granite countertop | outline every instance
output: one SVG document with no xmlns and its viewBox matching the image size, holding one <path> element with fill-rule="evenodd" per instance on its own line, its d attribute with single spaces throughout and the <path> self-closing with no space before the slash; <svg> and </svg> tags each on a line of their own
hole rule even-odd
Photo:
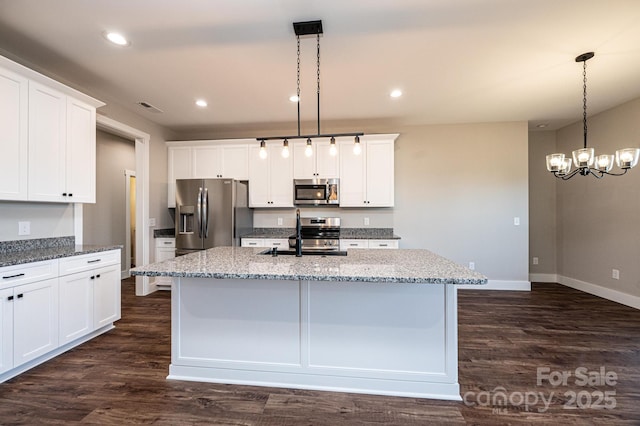
<svg viewBox="0 0 640 426">
<path fill-rule="evenodd" d="M 340 239 L 399 239 L 401 238 L 393 233 L 393 228 L 340 228 Z M 251 233 L 243 235 L 241 238 L 287 238 L 295 233 L 295 228 L 255 228 Z"/>
<path fill-rule="evenodd" d="M 271 256 L 258 254 L 265 248 L 219 247 L 132 269 L 132 275 L 182 277 L 199 278 L 286 280 L 417 283 L 436 284 L 487 284 L 487 277 L 426 250 L 414 249 L 386 250 L 361 249 L 349 251 L 347 256 L 327 256 L 309 255 L 298 258 L 290 255 Z"/>
<path fill-rule="evenodd" d="M 22 264 L 55 259 L 112 250 L 121 249 L 122 245 L 75 245 L 75 238 L 73 237 L 64 237 L 0 242 L 0 267 L 4 267 Z"/>
<path fill-rule="evenodd" d="M 163 229 L 154 229 L 153 232 L 153 237 L 156 238 L 175 238 L 175 228 L 165 228 Z"/>
</svg>

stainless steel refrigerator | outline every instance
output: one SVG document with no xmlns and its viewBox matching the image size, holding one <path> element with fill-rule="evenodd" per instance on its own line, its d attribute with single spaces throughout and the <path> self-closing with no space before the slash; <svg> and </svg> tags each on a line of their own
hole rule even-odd
<svg viewBox="0 0 640 426">
<path fill-rule="evenodd" d="M 239 246 L 241 236 L 252 231 L 253 225 L 253 212 L 248 206 L 248 188 L 247 183 L 229 179 L 177 179 L 176 184 L 176 203 L 175 218 L 176 256 L 182 255 L 218 246 Z"/>
</svg>

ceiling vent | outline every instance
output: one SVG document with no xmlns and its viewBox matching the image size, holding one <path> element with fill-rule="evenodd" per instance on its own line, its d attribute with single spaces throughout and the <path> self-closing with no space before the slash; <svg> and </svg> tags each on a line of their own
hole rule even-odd
<svg viewBox="0 0 640 426">
<path fill-rule="evenodd" d="M 142 101 L 143 102 L 138 102 L 138 105 L 142 106 L 144 109 L 150 112 L 157 113 L 163 113 L 163 111 L 156 107 L 146 102 Z"/>
</svg>

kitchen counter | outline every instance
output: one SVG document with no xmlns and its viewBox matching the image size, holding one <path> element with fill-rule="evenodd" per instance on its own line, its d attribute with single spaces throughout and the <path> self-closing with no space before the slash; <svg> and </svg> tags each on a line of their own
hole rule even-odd
<svg viewBox="0 0 640 426">
<path fill-rule="evenodd" d="M 153 232 L 153 237 L 156 238 L 175 238 L 175 228 L 166 228 L 164 229 L 154 229 Z"/>
<path fill-rule="evenodd" d="M 4 267 L 22 264 L 55 259 L 106 251 L 117 249 L 121 249 L 122 245 L 75 245 L 75 238 L 71 236 L 69 237 L 64 237 L 24 240 L 8 241 L 0 242 L 0 267 Z"/>
<path fill-rule="evenodd" d="M 161 276 L 199 278 L 238 279 L 333 281 L 444 284 L 486 284 L 487 279 L 482 275 L 426 250 L 384 250 L 363 249 L 349 251 L 347 256 L 330 256 L 308 255 L 298 258 L 294 256 L 280 255 L 276 257 L 258 254 L 265 248 L 231 247 L 218 247 L 169 260 L 136 268 L 131 270 L 132 275 Z"/>
<path fill-rule="evenodd" d="M 132 275 L 173 276 L 171 299 L 172 353 L 168 379 L 377 394 L 425 398 L 461 400 L 458 380 L 457 329 L 457 284 L 485 284 L 486 277 L 426 250 L 351 250 L 344 256 L 321 256 L 261 255 L 262 248 L 219 247 L 132 269 Z"/>
</svg>

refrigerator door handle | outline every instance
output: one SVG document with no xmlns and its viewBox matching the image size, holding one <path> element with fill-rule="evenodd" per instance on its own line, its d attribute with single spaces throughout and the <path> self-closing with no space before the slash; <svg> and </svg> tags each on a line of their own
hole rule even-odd
<svg viewBox="0 0 640 426">
<path fill-rule="evenodd" d="M 203 217 L 204 225 L 203 223 L 204 233 L 204 238 L 208 238 L 209 220 L 209 208 L 208 210 L 209 205 L 208 188 L 204 188 L 203 203 Z"/>
<path fill-rule="evenodd" d="M 203 228 L 202 223 L 202 211 L 203 191 L 201 186 L 199 189 L 197 203 L 198 225 L 199 238 L 202 238 L 202 232 Z"/>
</svg>

